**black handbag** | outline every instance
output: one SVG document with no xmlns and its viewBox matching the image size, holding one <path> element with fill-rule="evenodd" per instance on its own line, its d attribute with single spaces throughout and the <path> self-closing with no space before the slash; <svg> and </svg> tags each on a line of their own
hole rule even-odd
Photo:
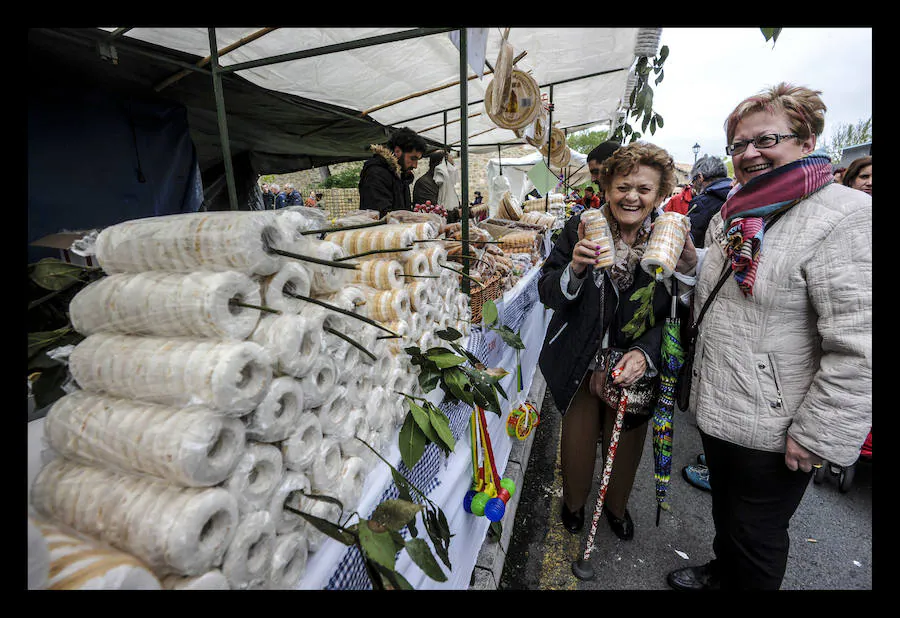
<svg viewBox="0 0 900 618">
<path fill-rule="evenodd" d="M 720 278 L 716 285 L 707 298 L 697 317 L 687 329 L 686 334 L 686 340 L 683 344 L 684 352 L 684 362 L 679 372 L 676 387 L 675 399 L 678 406 L 681 410 L 686 410 L 689 403 L 697 336 L 699 331 L 699 325 L 714 298 L 731 274 L 730 262 L 726 258 Z M 764 229 L 769 229 L 784 215 L 784 210 L 772 216 L 770 220 L 766 220 Z"/>
<path fill-rule="evenodd" d="M 628 387 L 620 387 L 613 384 L 612 370 L 628 350 L 610 347 L 602 350 L 598 355 L 598 364 L 591 377 L 590 388 L 592 393 L 613 409 L 618 409 L 620 397 L 627 396 L 625 415 L 649 416 L 652 412 L 654 406 L 659 395 L 659 380 L 654 377 L 643 376 Z"/>
</svg>

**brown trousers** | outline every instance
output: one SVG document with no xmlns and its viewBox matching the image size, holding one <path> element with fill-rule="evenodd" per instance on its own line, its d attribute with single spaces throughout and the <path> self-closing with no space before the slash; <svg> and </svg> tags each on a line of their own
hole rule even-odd
<svg viewBox="0 0 900 618">
<path fill-rule="evenodd" d="M 602 461 L 605 461 L 617 412 L 589 392 L 589 383 L 592 372 L 588 371 L 562 420 L 561 437 L 561 467 L 564 501 L 569 511 L 577 511 L 586 503 L 594 477 L 598 443 L 602 451 Z M 636 471 L 642 455 L 649 422 L 645 422 L 639 426 L 621 433 L 602 509 L 619 518 L 623 517 L 634 482 Z M 602 473 L 602 465 L 597 472 L 598 478 Z M 586 511 L 593 511 L 592 505 Z"/>
</svg>

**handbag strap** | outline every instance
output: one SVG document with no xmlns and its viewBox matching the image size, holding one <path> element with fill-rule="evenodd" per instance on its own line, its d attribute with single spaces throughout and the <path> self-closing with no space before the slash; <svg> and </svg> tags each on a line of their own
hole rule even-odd
<svg viewBox="0 0 900 618">
<path fill-rule="evenodd" d="M 705 301 L 696 320 L 692 323 L 692 328 L 695 333 L 697 329 L 712 301 L 725 282 L 729 277 L 731 273 L 730 264 L 728 260 L 726 260 L 719 280 Z M 784 214 L 787 210 L 783 210 L 771 216 L 770 219 L 765 220 L 765 224 L 764 229 L 770 229 Z"/>
</svg>

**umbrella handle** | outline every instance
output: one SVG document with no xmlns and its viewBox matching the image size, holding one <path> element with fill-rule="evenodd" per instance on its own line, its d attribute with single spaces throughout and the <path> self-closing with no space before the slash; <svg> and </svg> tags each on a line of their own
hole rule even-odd
<svg viewBox="0 0 900 618">
<path fill-rule="evenodd" d="M 622 428 L 628 397 L 623 394 L 620 398 L 615 421 L 607 454 L 600 486 L 587 541 L 582 560 L 587 562 L 592 551 L 598 522 L 601 514 L 617 448 Z"/>
</svg>

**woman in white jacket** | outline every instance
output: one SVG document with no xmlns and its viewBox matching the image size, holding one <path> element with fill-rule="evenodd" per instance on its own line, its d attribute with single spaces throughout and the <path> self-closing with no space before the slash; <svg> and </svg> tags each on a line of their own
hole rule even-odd
<svg viewBox="0 0 900 618">
<path fill-rule="evenodd" d="M 781 83 L 740 103 L 726 120 L 727 154 L 732 155 L 737 186 L 708 227 L 694 302 L 697 313 L 722 275 L 728 274 L 701 323 L 693 369 L 689 409 L 696 415 L 710 476 L 713 521 L 715 525 L 714 560 L 702 566 L 682 568 L 668 574 L 668 584 L 677 589 L 779 589 L 784 575 L 789 548 L 788 524 L 804 494 L 813 469 L 825 460 L 841 465 L 854 464 L 871 425 L 872 230 L 871 196 L 834 183 L 828 156 L 814 147 L 824 128 L 825 106 L 817 91 Z"/>
</svg>

